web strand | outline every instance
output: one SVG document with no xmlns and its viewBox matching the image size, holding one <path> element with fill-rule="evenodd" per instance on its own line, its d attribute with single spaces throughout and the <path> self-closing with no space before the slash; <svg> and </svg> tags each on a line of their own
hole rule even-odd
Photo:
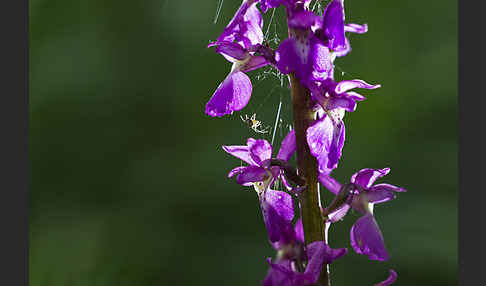
<svg viewBox="0 0 486 286">
<path fill-rule="evenodd" d="M 224 0 L 220 0 L 218 4 L 216 13 L 215 18 L 213 23 L 216 24 L 220 14 L 221 10 Z"/>
<path fill-rule="evenodd" d="M 276 133 L 277 127 L 279 120 L 280 114 L 282 103 L 282 101 L 280 97 L 279 104 L 279 105 L 275 121 L 273 133 L 271 143 L 272 147 L 274 142 L 274 141 Z"/>
<path fill-rule="evenodd" d="M 272 14 L 270 19 L 269 22 L 268 27 L 267 25 L 267 30 L 265 34 L 265 38 L 268 39 L 268 35 L 273 19 L 275 14 L 276 8 L 273 8 Z"/>
</svg>

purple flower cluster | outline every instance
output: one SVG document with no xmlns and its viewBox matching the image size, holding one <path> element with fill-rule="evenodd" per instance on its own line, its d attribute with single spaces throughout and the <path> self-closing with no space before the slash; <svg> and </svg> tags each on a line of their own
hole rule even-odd
<svg viewBox="0 0 486 286">
<path fill-rule="evenodd" d="M 345 112 L 355 112 L 358 101 L 362 101 L 366 98 L 353 89 L 378 89 L 380 84 L 370 84 L 360 79 L 336 81 L 334 77 L 334 62 L 336 58 L 344 56 L 352 50 L 346 33 L 367 33 L 368 25 L 345 24 L 343 0 L 331 0 L 321 16 L 309 10 L 310 0 L 243 0 L 241 5 L 220 36 L 208 45 L 232 63 L 231 70 L 217 88 L 206 105 L 205 114 L 214 117 L 221 117 L 243 109 L 249 102 L 253 88 L 247 72 L 270 65 L 283 74 L 295 76 L 301 85 L 308 89 L 315 117 L 313 123 L 306 129 L 305 137 L 310 153 L 317 161 L 317 175 L 321 184 L 335 195 L 334 201 L 326 208 L 321 208 L 322 221 L 327 232 L 330 225 L 339 221 L 352 209 L 362 214 L 350 230 L 350 244 L 356 253 L 368 256 L 370 260 L 386 261 L 389 257 L 382 234 L 373 214 L 373 205 L 394 199 L 397 191 L 404 193 L 405 189 L 385 183 L 375 184 L 376 180 L 388 174 L 391 169 L 362 169 L 352 176 L 349 183 L 342 185 L 330 176 L 331 172 L 338 166 L 345 140 L 345 126 L 343 120 Z M 275 259 L 268 258 L 269 269 L 262 286 L 276 285 L 311 285 L 318 282 L 323 266 L 347 254 L 347 248 L 331 248 L 325 239 L 305 244 L 302 218 L 295 215 L 302 213 L 301 205 L 297 204 L 300 210 L 294 210 L 294 201 L 306 187 L 306 180 L 290 167 L 289 161 L 296 149 L 296 134 L 292 131 L 285 137 L 276 156 L 272 156 L 273 149 L 270 143 L 263 139 L 248 138 L 246 145 L 223 146 L 224 151 L 248 164 L 234 168 L 229 172 L 228 177 L 236 176 L 237 184 L 255 188 L 270 242 L 277 253 Z M 286 11 L 289 35 L 274 51 L 264 43 L 262 14 L 258 8 L 258 3 L 263 13 L 283 5 Z M 386 286 L 394 283 L 398 274 L 390 269 L 390 277 L 376 285 Z M 282 182 L 285 191 L 277 190 L 278 182 Z"/>
<path fill-rule="evenodd" d="M 293 190 L 285 177 L 284 170 L 280 167 L 269 164 L 272 158 L 272 147 L 266 140 L 249 138 L 246 145 L 236 146 L 222 146 L 226 152 L 246 162 L 248 166 L 236 167 L 229 172 L 228 177 L 236 176 L 237 183 L 246 186 L 253 186 L 258 196 L 264 222 L 268 232 L 269 239 L 277 253 L 277 259 L 273 262 L 268 257 L 270 268 L 262 285 L 266 286 L 275 285 L 310 285 L 317 281 L 323 264 L 328 264 L 347 253 L 347 248 L 333 249 L 324 241 L 317 241 L 304 246 L 304 234 L 301 219 L 297 220 L 295 224 L 291 224 L 295 214 L 293 198 L 289 193 L 272 189 L 276 180 L 281 179 L 288 189 Z M 283 141 L 280 149 L 275 159 L 285 162 L 290 159 L 295 150 L 295 135 L 292 130 Z"/>
</svg>

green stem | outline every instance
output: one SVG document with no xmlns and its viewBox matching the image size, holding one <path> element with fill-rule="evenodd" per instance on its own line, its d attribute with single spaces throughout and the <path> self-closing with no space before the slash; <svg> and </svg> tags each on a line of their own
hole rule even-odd
<svg viewBox="0 0 486 286">
<path fill-rule="evenodd" d="M 302 85 L 294 74 L 290 74 L 291 95 L 293 104 L 293 111 L 294 127 L 296 139 L 296 156 L 298 174 L 306 179 L 307 187 L 299 197 L 305 241 L 306 246 L 313 241 L 326 241 L 324 224 L 321 215 L 321 207 L 318 178 L 317 161 L 315 157 L 311 154 L 307 143 L 306 134 L 307 129 L 314 121 L 316 112 L 312 110 L 312 102 L 309 89 Z M 316 285 L 329 286 L 330 284 L 328 265 L 324 264 L 319 279 Z"/>
</svg>

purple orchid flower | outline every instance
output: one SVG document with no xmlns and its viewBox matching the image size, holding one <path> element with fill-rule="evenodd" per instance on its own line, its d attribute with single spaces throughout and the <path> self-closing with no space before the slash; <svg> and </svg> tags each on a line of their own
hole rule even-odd
<svg viewBox="0 0 486 286">
<path fill-rule="evenodd" d="M 249 164 L 249 166 L 242 166 L 234 168 L 229 172 L 228 177 L 231 177 L 238 174 L 236 179 L 238 184 L 246 186 L 250 186 L 257 182 L 265 182 L 265 187 L 271 186 L 275 179 L 279 176 L 280 168 L 277 166 L 268 167 L 267 161 L 272 158 L 272 147 L 270 143 L 263 139 L 257 139 L 249 138 L 247 141 L 247 145 L 226 146 L 222 146 L 224 151 L 240 159 Z M 284 161 L 288 161 L 296 150 L 295 131 L 290 131 L 283 140 L 276 158 Z"/>
<path fill-rule="evenodd" d="M 317 23 L 316 29 L 316 33 L 320 39 L 324 42 L 331 51 L 334 56 L 343 56 L 350 52 L 351 48 L 350 47 L 349 40 L 345 36 L 345 32 L 352 32 L 362 34 L 367 32 L 367 25 L 351 24 L 345 24 L 344 22 L 345 18 L 343 0 L 333 0 L 327 5 L 323 14 L 322 22 Z"/>
<path fill-rule="evenodd" d="M 288 22 L 289 26 L 290 37 L 280 43 L 275 54 L 276 66 L 282 74 L 288 74 L 294 72 L 303 85 L 307 85 L 310 81 L 324 80 L 333 75 L 333 69 L 330 51 L 322 41 L 315 36 L 311 29 L 319 20 L 319 17 L 310 11 L 302 10 L 289 14 Z"/>
<path fill-rule="evenodd" d="M 266 163 L 272 156 L 272 146 L 266 140 L 249 138 L 246 146 L 223 146 L 223 149 L 228 153 L 246 162 L 249 166 L 236 167 L 229 172 L 228 177 L 236 176 L 237 183 L 246 186 L 253 186 L 258 195 L 261 208 L 264 220 L 269 236 L 271 242 L 276 242 L 283 238 L 291 226 L 291 221 L 294 216 L 294 206 L 292 197 L 287 193 L 282 191 L 274 190 L 270 188 L 273 183 L 280 175 L 280 168 L 277 166 L 268 167 Z M 277 159 L 287 161 L 295 151 L 295 136 L 292 130 L 285 138 L 277 155 Z"/>
<path fill-rule="evenodd" d="M 330 248 L 324 241 L 316 241 L 307 245 L 305 252 L 308 261 L 304 271 L 299 271 L 296 261 L 288 259 L 277 260 L 274 264 L 269 257 L 267 260 L 270 266 L 270 268 L 265 278 L 262 283 L 263 286 L 301 286 L 310 285 L 316 283 L 320 274 L 323 264 L 331 264 L 334 260 L 339 258 L 346 254 L 347 250 L 346 248 L 334 249 Z"/>
<path fill-rule="evenodd" d="M 383 236 L 373 215 L 373 208 L 374 204 L 382 203 L 396 198 L 395 192 L 405 192 L 405 189 L 385 183 L 373 185 L 377 179 L 384 176 L 391 171 L 388 167 L 383 169 L 363 169 L 356 173 L 351 178 L 351 183 L 354 187 L 347 203 L 329 215 L 329 223 L 336 222 L 344 217 L 350 207 L 360 212 L 364 215 L 356 221 L 350 232 L 351 244 L 356 253 L 366 255 L 372 260 L 384 261 L 388 259 L 388 254 L 385 247 Z M 335 194 L 341 189 L 341 185 L 329 175 L 321 174 L 319 180 L 326 188 Z"/>
<path fill-rule="evenodd" d="M 324 263 L 329 264 L 347 253 L 347 248 L 331 249 L 325 241 L 318 241 L 310 243 L 306 248 L 304 245 L 304 232 L 301 217 L 296 222 L 294 228 L 289 224 L 287 228 L 282 229 L 281 239 L 271 244 L 277 251 L 277 256 L 273 264 L 270 258 L 266 259 L 271 266 L 262 284 L 263 286 L 278 285 L 291 285 L 295 286 L 312 284 L 316 282 L 319 276 Z M 307 266 L 304 270 L 302 263 L 307 260 Z"/>
<path fill-rule="evenodd" d="M 364 100 L 364 96 L 350 90 L 355 88 L 376 89 L 382 85 L 372 85 L 360 80 L 348 80 L 337 83 L 333 80 L 329 78 L 323 81 L 317 81 L 312 84 L 311 89 L 313 99 L 318 103 L 319 110 L 318 115 L 319 117 L 314 124 L 307 129 L 306 135 L 311 154 L 318 159 L 318 170 L 320 174 L 328 174 L 336 167 L 341 156 L 345 138 L 345 128 L 343 120 L 345 111 L 352 112 L 356 110 L 356 102 Z"/>
<path fill-rule="evenodd" d="M 232 69 L 223 82 L 218 87 L 206 105 L 205 111 L 207 115 L 214 117 L 220 117 L 224 115 L 229 114 L 242 109 L 246 106 L 250 99 L 252 91 L 252 85 L 249 77 L 244 73 L 262 67 L 270 63 L 262 56 L 257 56 L 253 55 L 239 45 L 228 41 L 210 43 L 208 47 L 216 46 L 216 52 L 221 54 L 228 60 L 233 63 Z"/>
<path fill-rule="evenodd" d="M 216 47 L 216 52 L 222 55 L 233 64 L 230 72 L 222 83 L 218 87 L 206 105 L 205 112 L 208 116 L 219 117 L 243 109 L 247 104 L 250 98 L 252 91 L 252 85 L 250 79 L 245 73 L 262 67 L 270 63 L 262 56 L 253 55 L 263 41 L 262 23 L 262 17 L 256 6 L 257 2 L 253 0 L 245 0 L 241 5 L 233 18 L 223 32 L 218 38 L 216 42 L 209 43 L 208 47 Z"/>
</svg>

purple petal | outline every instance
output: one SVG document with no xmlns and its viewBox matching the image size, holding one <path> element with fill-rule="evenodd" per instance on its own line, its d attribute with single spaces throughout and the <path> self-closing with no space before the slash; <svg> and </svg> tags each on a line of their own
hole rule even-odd
<svg viewBox="0 0 486 286">
<path fill-rule="evenodd" d="M 383 189 L 379 190 L 370 190 L 366 192 L 366 200 L 370 203 L 376 204 L 386 202 L 395 198 L 396 196 L 394 192 L 389 190 Z"/>
<path fill-rule="evenodd" d="M 262 11 L 263 11 L 265 14 L 267 10 L 271 8 L 275 8 L 279 6 L 281 4 L 282 0 L 261 0 L 260 2 Z"/>
<path fill-rule="evenodd" d="M 388 259 L 388 255 L 384 244 L 384 240 L 381 232 L 372 214 L 368 213 L 357 220 L 351 229 L 350 234 L 351 240 L 351 244 L 356 253 L 366 255 L 368 256 L 370 260 L 375 260 L 384 261 Z"/>
<path fill-rule="evenodd" d="M 333 223 L 337 222 L 343 219 L 345 215 L 346 215 L 350 208 L 351 207 L 347 204 L 344 204 L 343 206 L 330 213 L 328 216 L 328 222 Z"/>
<path fill-rule="evenodd" d="M 327 108 L 328 110 L 332 110 L 338 108 L 342 108 L 349 112 L 351 112 L 355 111 L 356 107 L 357 103 L 356 105 L 356 101 L 348 97 L 330 97 L 328 101 L 327 102 Z"/>
<path fill-rule="evenodd" d="M 319 22 L 320 17 L 316 15 L 312 12 L 307 10 L 302 10 L 291 14 L 289 19 L 288 20 L 288 26 L 295 29 L 300 29 L 305 30 L 311 28 L 318 20 Z"/>
<path fill-rule="evenodd" d="M 334 249 L 330 248 L 324 241 L 316 241 L 307 245 L 306 253 L 309 258 L 307 266 L 304 273 L 309 275 L 313 278 L 311 284 L 316 282 L 319 276 L 322 269 L 322 264 L 331 264 L 334 260 L 339 258 L 346 254 L 347 250 L 346 248 Z"/>
<path fill-rule="evenodd" d="M 265 278 L 262 283 L 262 286 L 270 286 L 287 285 L 289 278 L 293 273 L 291 269 L 290 260 L 281 260 L 274 263 L 271 262 L 271 258 L 267 258 L 267 262 L 269 263 L 270 267 Z"/>
<path fill-rule="evenodd" d="M 320 40 L 316 37 L 312 36 L 310 39 L 310 49 L 308 58 L 312 65 L 310 68 L 311 70 L 309 74 L 311 80 L 325 80 L 332 77 L 333 71 L 333 65 L 331 56 L 329 48 Z"/>
<path fill-rule="evenodd" d="M 225 151 L 231 155 L 236 157 L 242 160 L 251 165 L 257 165 L 251 157 L 249 151 L 249 147 L 247 146 L 236 146 L 238 145 L 229 146 L 223 145 L 222 147 L 224 151 Z"/>
<path fill-rule="evenodd" d="M 334 169 L 338 164 L 338 162 L 342 154 L 342 149 L 344 144 L 345 136 L 345 128 L 344 123 L 341 121 L 334 125 L 332 142 L 331 143 L 329 154 L 329 159 L 328 166 L 326 166 L 330 169 Z"/>
<path fill-rule="evenodd" d="M 318 159 L 319 163 L 319 173 L 325 173 L 327 174 L 331 171 L 327 168 L 328 156 L 330 147 L 332 139 L 333 130 L 334 128 L 329 118 L 326 114 L 323 118 L 317 121 L 307 129 L 306 134 L 307 142 L 310 149 L 311 154 Z"/>
<path fill-rule="evenodd" d="M 263 139 L 258 139 L 256 140 L 252 138 L 247 139 L 247 144 L 249 148 L 249 152 L 252 159 L 259 165 L 264 161 L 271 158 L 272 154 L 272 148 L 271 144 L 267 141 Z"/>
<path fill-rule="evenodd" d="M 386 175 L 390 172 L 390 168 L 377 169 L 373 169 L 368 168 L 364 169 L 363 169 L 356 173 L 351 177 L 351 183 L 354 183 L 364 188 L 365 189 L 369 189 L 374 183 L 377 179 Z"/>
<path fill-rule="evenodd" d="M 241 173 L 241 172 L 248 167 L 244 166 L 241 166 L 243 167 L 237 167 L 233 169 L 228 173 L 227 177 L 230 178 L 237 174 Z"/>
<path fill-rule="evenodd" d="M 240 67 L 240 71 L 244 72 L 248 72 L 262 67 L 267 65 L 270 63 L 262 56 L 251 56 L 249 60 L 244 65 Z"/>
<path fill-rule="evenodd" d="M 341 0 L 332 0 L 327 6 L 324 12 L 322 28 L 323 28 L 325 38 L 328 42 L 328 47 L 332 50 L 341 50 L 345 48 L 344 23 L 344 10 Z"/>
<path fill-rule="evenodd" d="M 274 249 L 278 251 L 285 247 L 288 247 L 289 245 L 296 246 L 296 240 L 297 242 L 295 231 L 290 223 L 284 225 L 283 229 L 281 229 L 280 234 L 281 235 L 279 240 L 275 242 L 271 243 Z M 291 254 L 288 256 L 293 256 L 292 250 L 288 253 Z"/>
<path fill-rule="evenodd" d="M 389 277 L 385 280 L 379 283 L 374 285 L 375 286 L 388 286 L 392 284 L 396 281 L 397 277 L 397 273 L 392 269 L 390 269 L 389 272 L 390 273 Z"/>
<path fill-rule="evenodd" d="M 376 85 L 372 85 L 365 82 L 366 81 L 355 79 L 357 80 L 347 80 L 339 82 L 335 88 L 335 93 L 340 94 L 352 89 L 356 88 L 375 89 L 380 87 L 382 86 L 378 84 Z"/>
<path fill-rule="evenodd" d="M 307 130 L 307 142 L 312 155 L 317 158 L 319 166 L 319 173 L 328 174 L 330 173 L 332 169 L 336 168 L 342 153 L 342 148 L 344 144 L 345 132 L 344 125 L 342 121 L 336 124 L 331 121 L 330 117 L 326 115 L 323 119 L 318 120 L 311 126 Z"/>
<path fill-rule="evenodd" d="M 349 23 L 344 26 L 344 31 L 347 32 L 351 32 L 355 33 L 362 34 L 366 33 L 368 31 L 368 27 L 367 24 L 360 25 L 360 24 Z"/>
<path fill-rule="evenodd" d="M 283 228 L 281 232 L 281 236 L 279 241 L 272 243 L 272 245 L 274 249 L 279 250 L 286 246 L 290 244 L 296 247 L 299 243 L 304 244 L 304 235 L 302 221 L 300 217 L 296 222 L 295 227 L 294 225 L 293 227 L 291 223 L 285 223 Z"/>
<path fill-rule="evenodd" d="M 396 186 L 389 184 L 384 183 L 382 184 L 377 184 L 371 187 L 370 190 L 377 190 L 375 191 L 382 190 L 387 190 L 395 192 L 406 192 L 406 189 Z"/>
<path fill-rule="evenodd" d="M 336 57 L 342 57 L 348 54 L 351 50 L 350 42 L 349 41 L 347 37 L 345 37 L 345 47 L 339 50 L 334 50 L 333 53 Z"/>
<path fill-rule="evenodd" d="M 296 70 L 300 64 L 299 58 L 296 52 L 295 44 L 295 40 L 292 38 L 288 38 L 281 42 L 275 54 L 276 65 L 280 72 L 284 74 L 288 74 Z"/>
<path fill-rule="evenodd" d="M 291 261 L 289 260 L 282 260 L 272 263 L 270 259 L 266 259 L 270 265 L 270 268 L 265 279 L 262 284 L 264 286 L 299 286 L 310 285 L 314 279 L 311 274 L 295 272 L 292 268 Z"/>
<path fill-rule="evenodd" d="M 294 205 L 292 197 L 286 192 L 269 189 L 265 193 L 265 202 L 272 206 L 276 211 L 279 216 L 286 221 L 290 222 L 294 216 Z"/>
<path fill-rule="evenodd" d="M 257 166 L 249 166 L 244 169 L 237 175 L 236 180 L 238 184 L 246 186 L 250 186 L 255 182 L 261 182 L 268 178 L 268 174 L 264 168 Z"/>
<path fill-rule="evenodd" d="M 293 38 L 288 38 L 281 43 L 278 48 L 275 55 L 276 65 L 280 72 L 286 74 L 294 72 L 301 82 L 306 84 L 310 81 L 315 80 L 324 80 L 330 77 L 332 74 L 333 67 L 330 54 L 328 49 L 317 37 L 312 36 L 302 38 L 298 41 Z"/>
<path fill-rule="evenodd" d="M 252 90 L 251 82 L 248 76 L 242 72 L 235 70 L 229 74 L 226 78 L 218 87 L 211 98 L 206 105 L 205 111 L 207 115 L 214 117 L 220 117 L 224 115 L 233 113 L 233 111 L 237 111 L 243 109 L 247 104 L 250 98 Z"/>
<path fill-rule="evenodd" d="M 296 142 L 295 131 L 293 130 L 286 135 L 281 144 L 281 146 L 277 155 L 277 159 L 281 159 L 287 161 L 291 158 L 296 149 Z"/>
<path fill-rule="evenodd" d="M 296 236 L 296 240 L 301 241 L 299 242 L 304 243 L 304 232 L 303 227 L 302 220 L 300 217 L 296 222 L 294 229 L 295 231 Z"/>
<path fill-rule="evenodd" d="M 219 42 L 211 43 L 208 47 L 216 46 L 215 52 L 216 50 L 216 52 L 221 54 L 231 62 L 235 62 L 237 60 L 241 60 L 239 61 L 246 59 L 249 55 L 249 53 L 243 48 L 239 45 L 235 43 L 227 41 L 223 41 Z"/>
<path fill-rule="evenodd" d="M 267 189 L 263 196 L 260 200 L 260 204 L 265 224 L 268 232 L 269 238 L 271 242 L 276 242 L 280 240 L 283 234 L 291 224 L 291 221 L 294 215 L 293 202 L 292 197 L 288 194 L 284 192 Z"/>
<path fill-rule="evenodd" d="M 244 23 L 240 23 L 240 28 L 244 37 L 250 42 L 244 46 L 249 49 L 249 45 L 261 44 L 263 41 L 263 34 L 262 29 L 263 21 L 262 16 L 256 5 L 258 4 L 254 2 L 248 9 L 243 18 Z"/>
<path fill-rule="evenodd" d="M 376 204 L 385 202 L 393 199 L 396 197 L 395 192 L 405 192 L 406 190 L 402 188 L 393 185 L 387 184 L 379 184 L 372 186 L 366 193 L 366 198 L 368 202 Z"/>
<path fill-rule="evenodd" d="M 261 14 L 256 6 L 258 4 L 254 1 L 244 1 L 239 8 L 230 22 L 226 27 L 221 35 L 218 37 L 217 41 L 228 41 L 232 42 L 236 40 L 238 44 L 242 45 L 247 49 L 251 46 L 260 43 L 262 43 L 263 39 L 262 25 L 263 25 Z"/>
<path fill-rule="evenodd" d="M 333 178 L 328 175 L 324 174 L 319 174 L 318 178 L 319 180 L 324 186 L 326 188 L 330 191 L 335 194 L 338 194 L 341 188 L 341 184 Z"/>
<path fill-rule="evenodd" d="M 365 97 L 358 93 L 352 91 L 348 91 L 348 92 L 342 94 L 346 97 L 356 101 L 362 101 L 366 99 Z"/>
</svg>

